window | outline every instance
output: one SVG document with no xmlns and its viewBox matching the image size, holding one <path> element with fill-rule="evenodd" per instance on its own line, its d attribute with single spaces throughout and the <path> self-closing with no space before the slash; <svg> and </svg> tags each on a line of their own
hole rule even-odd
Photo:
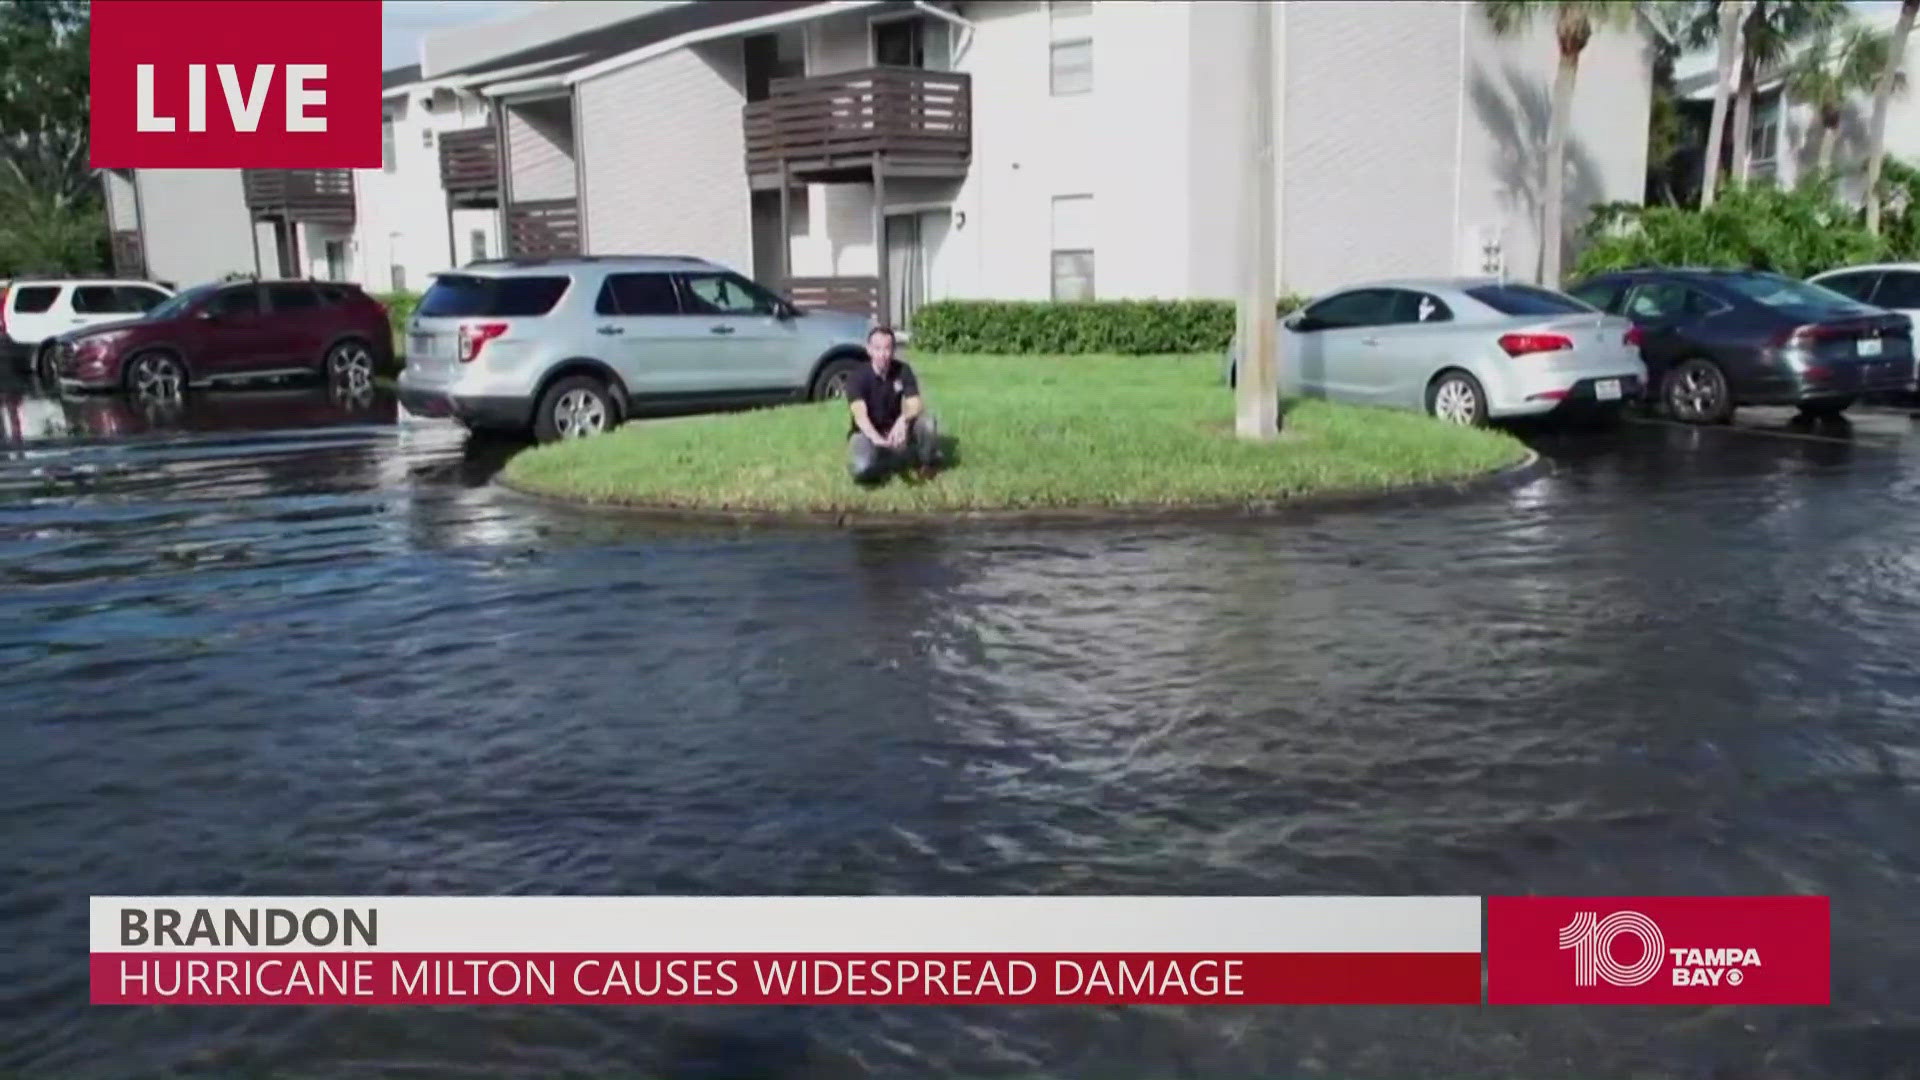
<svg viewBox="0 0 1920 1080">
<path fill-rule="evenodd" d="M 1749 135 L 1749 152 L 1750 164 L 1753 174 L 1760 177 L 1774 176 L 1776 170 L 1780 135 L 1780 104 L 1777 95 L 1772 102 L 1756 109 L 1752 119 Z"/>
<path fill-rule="evenodd" d="M 1920 274 L 1904 271 L 1887 272 L 1879 283 L 1879 287 L 1872 300 L 1875 305 L 1886 308 L 1907 311 L 1920 309 Z M 1832 281 L 1822 282 L 1832 288 Z"/>
<path fill-rule="evenodd" d="M 423 129 L 422 134 L 422 144 L 424 149 L 433 149 L 435 138 L 435 132 L 431 129 Z"/>
<path fill-rule="evenodd" d="M 1094 243 L 1094 204 L 1092 195 L 1055 196 L 1052 203 L 1051 246 L 1051 296 L 1055 301 L 1087 301 L 1096 297 Z"/>
<path fill-rule="evenodd" d="M 1425 323 L 1452 321 L 1452 311 L 1442 300 L 1430 294 L 1405 290 L 1394 290 L 1393 294 L 1394 304 L 1391 322 L 1397 324 Z"/>
<path fill-rule="evenodd" d="M 327 268 L 327 280 L 344 280 L 347 276 L 347 261 L 346 242 L 342 240 L 327 240 L 324 245 L 324 251 Z"/>
<path fill-rule="evenodd" d="M 223 290 L 215 295 L 207 306 L 207 310 L 215 315 L 230 316 L 258 315 L 260 309 L 260 300 L 257 286 L 247 285 Z"/>
<path fill-rule="evenodd" d="M 1617 283 L 1605 281 L 1584 283 L 1568 289 L 1568 294 L 1581 301 L 1603 311 L 1618 313 L 1618 305 L 1620 289 Z"/>
<path fill-rule="evenodd" d="M 1634 287 L 1626 306 L 1626 315 L 1637 321 L 1658 321 L 1699 317 L 1715 312 L 1725 307 L 1695 289 L 1673 282 L 1646 282 Z"/>
<path fill-rule="evenodd" d="M 1302 324 L 1299 328 L 1306 331 L 1351 328 L 1385 325 L 1395 320 L 1397 290 L 1364 289 L 1333 295 L 1311 306 L 1302 313 Z"/>
<path fill-rule="evenodd" d="M 396 140 L 394 119 L 390 116 L 383 117 L 382 126 L 383 172 L 392 173 L 396 171 Z"/>
<path fill-rule="evenodd" d="M 470 232 L 470 257 L 474 262 L 487 259 L 487 236 L 485 231 L 476 229 Z"/>
<path fill-rule="evenodd" d="M 72 309 L 76 314 L 121 314 L 141 310 L 124 306 L 119 290 L 112 286 L 80 286 L 75 288 L 71 301 Z"/>
<path fill-rule="evenodd" d="M 218 289 L 218 285 L 202 284 L 177 293 L 149 311 L 149 317 L 162 319 L 175 317 Z"/>
<path fill-rule="evenodd" d="M 1714 279 L 1715 283 L 1757 303 L 1774 308 L 1852 308 L 1860 305 L 1847 296 L 1827 288 L 1774 274 L 1754 273 L 1720 275 Z"/>
<path fill-rule="evenodd" d="M 743 315 L 772 315 L 774 308 L 770 297 L 738 276 L 730 274 L 689 274 L 681 277 L 688 312 L 698 314 Z"/>
<path fill-rule="evenodd" d="M 1527 285 L 1508 283 L 1469 288 L 1465 291 L 1468 296 L 1502 314 L 1512 316 L 1551 315 L 1592 313 L 1595 307 L 1563 293 Z"/>
<path fill-rule="evenodd" d="M 266 287 L 271 308 L 276 311 L 287 311 L 313 309 L 322 305 L 319 293 L 311 286 L 293 283 L 277 283 Z"/>
<path fill-rule="evenodd" d="M 460 317 L 523 317 L 545 315 L 553 309 L 568 289 L 571 279 L 563 276 L 488 277 L 460 274 L 440 274 L 422 298 L 417 309 L 419 315 L 433 318 Z"/>
<path fill-rule="evenodd" d="M 348 288 L 338 285 L 323 284 L 316 286 L 322 305 L 335 305 L 346 302 L 351 298 L 352 294 Z"/>
<path fill-rule="evenodd" d="M 1864 303 L 1870 301 L 1874 294 L 1876 285 L 1881 284 L 1881 275 L 1874 271 L 1856 271 L 1819 279 L 1815 284 L 1839 293 L 1851 299 Z"/>
<path fill-rule="evenodd" d="M 137 313 L 145 313 L 153 310 L 168 299 L 168 295 L 160 290 L 138 286 L 118 286 L 117 290 L 122 311 Z"/>
<path fill-rule="evenodd" d="M 1089 93 L 1093 90 L 1092 25 L 1092 5 L 1090 0 L 1054 0 L 1049 6 L 1051 33 L 1050 60 L 1050 83 L 1052 96 L 1069 96 Z"/>
<path fill-rule="evenodd" d="M 63 289 L 59 286 L 21 286 L 12 290 L 13 304 L 12 310 L 19 314 L 37 314 L 49 311 L 60 296 Z"/>
<path fill-rule="evenodd" d="M 596 313 L 602 315 L 641 316 L 679 315 L 680 306 L 671 277 L 667 274 L 651 273 L 609 274 L 596 301 Z"/>
</svg>

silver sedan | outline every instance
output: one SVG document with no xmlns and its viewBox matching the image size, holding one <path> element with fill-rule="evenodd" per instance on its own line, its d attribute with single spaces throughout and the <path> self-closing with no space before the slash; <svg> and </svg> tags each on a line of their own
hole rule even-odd
<svg viewBox="0 0 1920 1080">
<path fill-rule="evenodd" d="M 1476 425 L 1491 419 L 1537 415 L 1575 406 L 1617 407 L 1643 394 L 1647 377 L 1634 325 L 1560 292 L 1487 278 L 1385 280 L 1338 290 L 1318 298 L 1280 323 L 1279 374 L 1282 393 L 1370 405 L 1420 410 L 1445 421 Z M 1238 340 L 1227 356 L 1227 382 L 1236 381 Z"/>
</svg>

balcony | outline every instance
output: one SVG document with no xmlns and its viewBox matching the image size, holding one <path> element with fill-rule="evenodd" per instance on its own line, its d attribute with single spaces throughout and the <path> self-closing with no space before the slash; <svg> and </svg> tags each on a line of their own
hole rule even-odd
<svg viewBox="0 0 1920 1080">
<path fill-rule="evenodd" d="M 753 188 L 777 188 L 783 164 L 788 177 L 795 182 L 842 183 L 870 181 L 877 176 L 964 177 L 971 160 L 971 76 L 898 67 L 879 67 L 824 76 L 772 80 L 767 99 L 744 106 L 745 164 Z"/>
<path fill-rule="evenodd" d="M 500 163 L 497 131 L 491 126 L 443 133 L 439 137 L 439 154 L 442 185 L 450 201 L 456 206 L 481 207 L 497 205 L 500 186 Z"/>
<path fill-rule="evenodd" d="M 508 205 L 505 216 L 506 231 L 504 249 L 507 256 L 519 258 L 539 258 L 571 256 L 581 254 L 578 201 L 570 199 L 513 202 Z"/>
<path fill-rule="evenodd" d="M 880 319 L 879 280 L 875 277 L 815 277 L 790 279 L 786 290 L 787 296 L 798 307 L 810 310 L 825 310 L 857 314 L 873 319 Z"/>
<path fill-rule="evenodd" d="M 257 220 L 295 221 L 351 226 L 355 220 L 355 197 L 351 171 L 343 169 L 290 170 L 243 170 L 242 176 L 246 203 L 252 217 Z"/>
<path fill-rule="evenodd" d="M 141 235 L 137 230 L 116 230 L 111 233 L 111 250 L 113 270 L 116 275 L 125 278 L 145 278 L 148 274 Z"/>
</svg>

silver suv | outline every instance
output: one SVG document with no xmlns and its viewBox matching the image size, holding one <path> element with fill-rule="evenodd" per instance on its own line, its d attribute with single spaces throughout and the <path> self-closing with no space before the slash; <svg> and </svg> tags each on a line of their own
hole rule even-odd
<svg viewBox="0 0 1920 1080">
<path fill-rule="evenodd" d="M 470 428 L 527 431 L 543 442 L 599 433 L 638 413 L 658 408 L 689 409 L 824 398 L 840 394 L 847 375 L 862 363 L 869 320 L 859 315 L 803 310 L 722 266 L 697 258 L 669 256 L 580 256 L 561 259 L 483 261 L 436 275 L 409 324 L 399 396 L 407 411 L 426 416 L 452 416 Z"/>
</svg>

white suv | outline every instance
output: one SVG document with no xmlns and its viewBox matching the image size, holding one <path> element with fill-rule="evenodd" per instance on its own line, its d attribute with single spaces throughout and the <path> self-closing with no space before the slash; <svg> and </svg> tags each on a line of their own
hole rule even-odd
<svg viewBox="0 0 1920 1080">
<path fill-rule="evenodd" d="M 399 399 L 409 413 L 455 418 L 471 428 L 530 429 L 539 441 L 594 435 L 649 407 L 682 409 L 831 397 L 842 392 L 846 378 L 865 361 L 866 316 L 803 310 L 733 271 L 705 260 L 670 256 L 581 256 L 561 259 L 485 261 L 436 275 L 407 328 L 406 363 L 399 380 Z"/>
<path fill-rule="evenodd" d="M 71 331 L 137 318 L 172 296 L 174 291 L 153 282 L 123 279 L 15 279 L 0 287 L 0 353 L 19 354 L 31 360 L 34 372 L 46 375 L 50 363 L 52 345 L 59 336 Z"/>
</svg>

